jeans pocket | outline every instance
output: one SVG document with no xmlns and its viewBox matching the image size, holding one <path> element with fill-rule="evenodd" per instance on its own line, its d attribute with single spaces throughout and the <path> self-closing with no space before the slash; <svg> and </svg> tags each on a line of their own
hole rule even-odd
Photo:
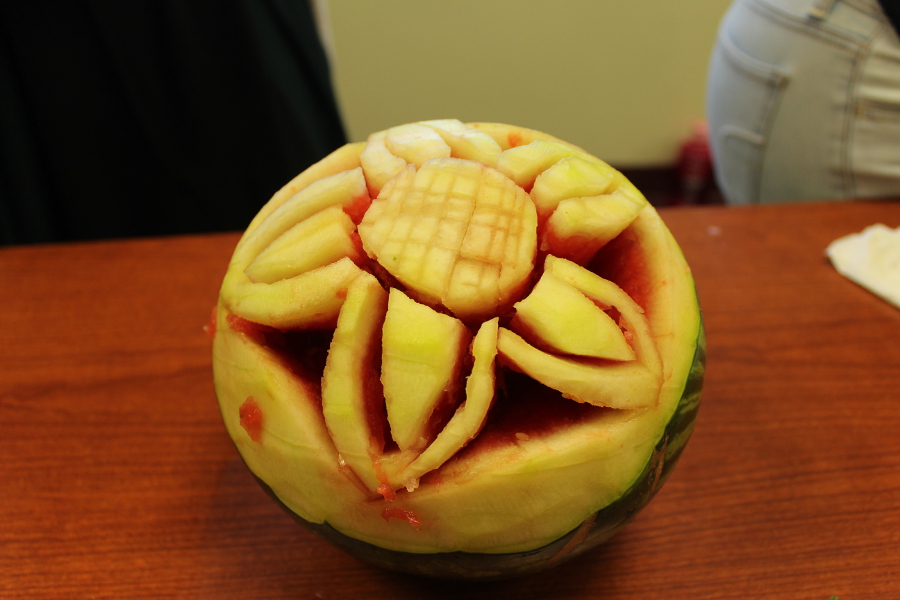
<svg viewBox="0 0 900 600">
<path fill-rule="evenodd" d="M 720 32 L 710 65 L 706 102 L 710 136 L 718 182 L 726 199 L 733 204 L 758 203 L 763 156 L 768 133 L 774 119 L 780 97 L 788 79 L 787 73 L 777 67 L 758 60 L 737 46 L 730 38 L 726 27 Z"/>
<path fill-rule="evenodd" d="M 900 156 L 897 149 L 900 142 L 900 104 L 885 104 L 861 101 L 856 108 L 856 118 L 853 124 L 850 153 L 855 195 L 860 197 L 897 196 L 900 192 Z"/>
</svg>

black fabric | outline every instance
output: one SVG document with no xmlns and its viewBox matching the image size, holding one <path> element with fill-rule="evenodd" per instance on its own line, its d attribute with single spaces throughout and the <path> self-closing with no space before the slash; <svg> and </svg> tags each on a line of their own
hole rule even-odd
<svg viewBox="0 0 900 600">
<path fill-rule="evenodd" d="M 289 0 L 220 0 L 201 2 L 178 0 L 68 0 L 64 2 L 24 0 L 0 3 L 0 243 L 9 244 L 243 229 L 269 196 L 294 175 L 345 142 L 326 63 L 309 3 Z"/>
<path fill-rule="evenodd" d="M 900 0 L 879 0 L 883 10 L 891 23 L 895 32 L 900 33 Z"/>
</svg>

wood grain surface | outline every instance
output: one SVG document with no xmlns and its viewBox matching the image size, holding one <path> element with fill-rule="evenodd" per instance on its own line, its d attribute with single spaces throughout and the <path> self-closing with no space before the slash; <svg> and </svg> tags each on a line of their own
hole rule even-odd
<svg viewBox="0 0 900 600">
<path fill-rule="evenodd" d="M 477 584 L 437 582 L 381 571 L 346 556 L 298 526 L 266 496 L 243 465 L 223 428 L 213 393 L 209 339 L 204 330 L 237 235 L 229 234 L 0 249 L 0 599 L 95 598 L 381 599 L 420 598 L 772 599 L 848 600 L 900 598 L 900 311 L 838 275 L 822 255 L 832 239 L 877 222 L 900 227 L 900 202 L 859 202 L 747 208 L 687 207 L 661 211 L 694 269 L 708 330 L 708 375 L 697 429 L 671 479 L 652 503 L 606 545 L 552 570 L 517 580 Z"/>
</svg>

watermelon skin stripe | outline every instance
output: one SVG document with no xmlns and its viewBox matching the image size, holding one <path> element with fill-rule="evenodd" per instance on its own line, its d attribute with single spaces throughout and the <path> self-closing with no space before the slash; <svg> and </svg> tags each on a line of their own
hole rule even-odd
<svg viewBox="0 0 900 600">
<path fill-rule="evenodd" d="M 420 554 L 385 549 L 344 535 L 326 523 L 311 523 L 294 513 L 263 480 L 254 475 L 260 486 L 288 515 L 323 539 L 359 559 L 388 570 L 441 579 L 483 581 L 509 579 L 537 572 L 572 559 L 607 541 L 650 502 L 671 474 L 693 430 L 699 411 L 705 372 L 706 354 L 705 332 L 701 321 L 692 366 L 678 405 L 649 461 L 636 481 L 622 497 L 593 514 L 580 526 L 553 542 L 537 549 L 517 553 L 495 554 L 459 552 Z"/>
<path fill-rule="evenodd" d="M 680 455 L 688 441 L 693 430 L 699 410 L 705 374 L 707 350 L 705 331 L 702 320 L 697 346 L 690 373 L 683 392 L 681 400 L 674 416 L 667 426 L 666 433 L 669 439 L 666 460 L 666 471 L 671 470 L 673 461 Z"/>
</svg>

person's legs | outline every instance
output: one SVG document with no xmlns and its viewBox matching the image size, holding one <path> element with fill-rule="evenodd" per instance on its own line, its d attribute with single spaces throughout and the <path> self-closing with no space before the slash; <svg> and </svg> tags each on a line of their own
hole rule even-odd
<svg viewBox="0 0 900 600">
<path fill-rule="evenodd" d="M 895 119 L 896 131 L 867 125 L 865 112 L 860 109 L 864 89 L 880 87 L 875 97 L 900 88 L 900 60 L 892 64 L 893 57 L 900 57 L 900 43 L 874 0 L 737 0 L 723 20 L 709 70 L 707 105 L 711 141 L 718 182 L 728 202 L 736 204 L 838 198 L 866 195 L 884 195 L 891 189 L 900 192 L 900 172 L 892 181 L 885 166 L 873 167 L 867 164 L 876 154 L 887 163 L 892 149 L 900 147 L 900 119 Z M 883 99 L 866 104 L 879 119 L 885 119 L 886 104 Z M 877 187 L 868 181 L 874 178 L 881 184 Z"/>
<path fill-rule="evenodd" d="M 856 83 L 853 112 L 854 116 L 849 134 L 850 162 L 854 195 L 861 197 L 900 196 L 900 39 L 892 28 L 886 27 L 881 34 L 874 37 L 862 62 Z"/>
</svg>

